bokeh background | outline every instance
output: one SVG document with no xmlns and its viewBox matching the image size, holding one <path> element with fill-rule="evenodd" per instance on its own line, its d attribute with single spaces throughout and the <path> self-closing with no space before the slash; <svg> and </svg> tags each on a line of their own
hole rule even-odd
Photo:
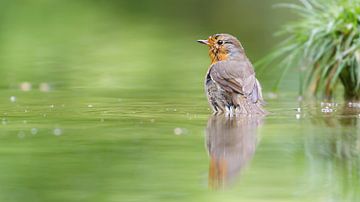
<svg viewBox="0 0 360 202">
<path fill-rule="evenodd" d="M 284 1 L 277 0 L 257 1 L 246 0 L 206 1 L 201 0 L 169 1 L 163 0 L 149 1 L 145 0 L 95 1 L 90 0 L 64 1 L 39 0 L 39 1 L 0 1 L 1 16 L 0 21 L 1 31 L 0 35 L 1 49 L 0 66 L 1 76 L 1 88 L 16 88 L 22 82 L 30 82 L 35 86 L 42 82 L 48 82 L 54 89 L 81 88 L 111 88 L 134 89 L 152 88 L 162 91 L 184 91 L 191 90 L 202 91 L 202 81 L 209 64 L 207 49 L 194 42 L 198 39 L 206 38 L 211 34 L 224 32 L 233 34 L 239 38 L 246 50 L 249 57 L 254 63 L 259 60 L 272 50 L 273 46 L 283 38 L 274 37 L 274 32 L 286 22 L 295 17 L 285 9 L 274 9 L 274 4 Z M 271 90 L 280 71 L 274 67 L 258 73 L 266 91 Z M 287 90 L 291 86 L 296 90 L 297 76 L 284 81 Z"/>
<path fill-rule="evenodd" d="M 243 45 L 249 58 L 255 63 L 269 53 L 282 38 L 274 37 L 274 32 L 287 22 L 298 18 L 286 9 L 274 9 L 274 5 L 285 0 L 46 0 L 0 0 L 0 201 L 13 202 L 23 201 L 46 202 L 81 201 L 108 202 L 195 201 L 247 202 L 332 201 L 359 201 L 360 164 L 358 114 L 348 117 L 331 115 L 341 106 L 334 103 L 323 103 L 320 107 L 302 106 L 297 102 L 298 88 L 298 73 L 295 67 L 286 75 L 276 95 L 271 93 L 272 88 L 281 72 L 281 68 L 271 67 L 256 73 L 263 86 L 268 109 L 272 114 L 261 120 L 242 122 L 231 124 L 212 118 L 204 93 L 203 82 L 210 61 L 207 54 L 208 49 L 195 42 L 215 33 L 227 32 L 237 36 Z M 209 188 L 211 177 L 210 149 L 216 153 L 217 149 L 211 138 L 226 125 L 239 125 L 234 134 L 245 134 L 244 142 L 233 143 L 251 151 L 241 151 L 241 161 L 234 161 L 233 185 L 220 191 Z M 240 124 L 248 123 L 250 134 Z"/>
</svg>

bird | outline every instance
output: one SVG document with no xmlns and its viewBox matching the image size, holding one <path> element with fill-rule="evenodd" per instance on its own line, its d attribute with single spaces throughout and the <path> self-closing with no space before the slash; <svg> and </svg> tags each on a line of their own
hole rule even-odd
<svg viewBox="0 0 360 202">
<path fill-rule="evenodd" d="M 246 55 L 243 46 L 237 38 L 229 34 L 223 33 L 209 36 L 207 40 L 198 40 L 196 41 L 209 47 L 209 53 L 211 64 L 206 74 L 205 81 L 205 89 L 208 101 L 215 115 L 224 113 L 232 115 L 242 114 L 251 115 L 261 115 L 268 114 L 264 108 L 265 103 L 262 94 L 262 89 L 260 83 L 256 78 L 254 69 L 252 64 Z"/>
</svg>

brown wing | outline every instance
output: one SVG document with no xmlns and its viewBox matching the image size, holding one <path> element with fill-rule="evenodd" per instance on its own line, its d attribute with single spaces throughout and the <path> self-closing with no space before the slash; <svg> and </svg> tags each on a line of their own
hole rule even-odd
<svg viewBox="0 0 360 202">
<path fill-rule="evenodd" d="M 253 102 L 257 102 L 258 100 L 262 100 L 261 93 L 261 88 L 255 77 L 255 73 L 253 67 L 249 61 L 245 60 L 246 61 L 221 61 L 213 64 L 210 71 L 210 75 L 213 80 L 218 84 L 226 91 L 230 93 L 238 93 L 250 98 Z"/>
</svg>

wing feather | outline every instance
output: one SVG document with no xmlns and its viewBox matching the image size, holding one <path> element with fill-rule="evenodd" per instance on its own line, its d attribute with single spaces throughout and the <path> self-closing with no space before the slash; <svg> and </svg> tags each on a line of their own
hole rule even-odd
<svg viewBox="0 0 360 202">
<path fill-rule="evenodd" d="M 254 70 L 251 64 L 247 59 L 243 61 L 221 61 L 213 64 L 210 70 L 210 76 L 217 84 L 221 86 L 221 88 L 230 93 L 236 93 L 244 95 L 246 97 L 250 98 L 253 102 L 257 102 L 258 100 L 262 100 L 261 93 L 261 89 L 260 85 L 256 79 Z"/>
</svg>

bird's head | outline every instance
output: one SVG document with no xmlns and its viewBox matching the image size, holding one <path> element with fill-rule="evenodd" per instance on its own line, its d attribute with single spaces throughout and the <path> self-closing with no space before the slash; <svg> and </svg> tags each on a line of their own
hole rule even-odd
<svg viewBox="0 0 360 202">
<path fill-rule="evenodd" d="M 244 53 L 244 50 L 241 44 L 237 38 L 229 34 L 215 34 L 207 38 L 206 40 L 198 40 L 198 42 L 207 45 L 209 48 L 209 55 L 211 59 L 212 64 L 219 61 L 238 58 L 243 57 Z"/>
</svg>

